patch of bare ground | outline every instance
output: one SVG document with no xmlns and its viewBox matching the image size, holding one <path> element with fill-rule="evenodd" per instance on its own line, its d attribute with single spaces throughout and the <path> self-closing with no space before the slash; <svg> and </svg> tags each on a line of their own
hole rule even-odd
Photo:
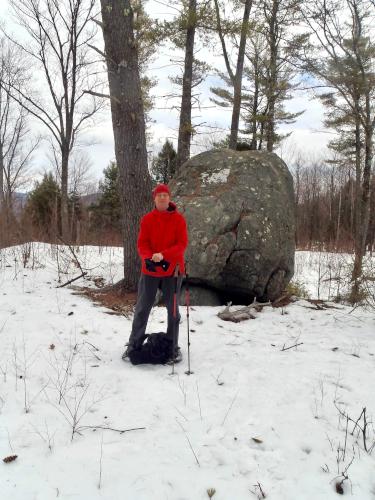
<svg viewBox="0 0 375 500">
<path fill-rule="evenodd" d="M 74 290 L 73 294 L 83 296 L 93 301 L 95 306 L 107 308 L 106 314 L 120 315 L 128 318 L 133 312 L 137 297 L 137 292 L 131 292 L 124 290 L 120 283 L 113 285 L 100 288 L 82 287 L 74 286 L 70 287 Z"/>
</svg>

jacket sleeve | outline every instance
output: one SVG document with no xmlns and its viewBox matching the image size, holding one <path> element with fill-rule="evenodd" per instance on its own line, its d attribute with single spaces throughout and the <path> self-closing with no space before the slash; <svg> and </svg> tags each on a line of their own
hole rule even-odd
<svg viewBox="0 0 375 500">
<path fill-rule="evenodd" d="M 165 260 L 170 261 L 177 260 L 184 252 L 188 244 L 188 240 L 187 227 L 185 219 L 181 214 L 177 229 L 177 242 L 173 246 L 166 248 L 161 251 Z"/>
<path fill-rule="evenodd" d="M 150 246 L 149 232 L 149 228 L 146 220 L 144 216 L 141 221 L 139 233 L 137 243 L 138 254 L 139 254 L 142 260 L 152 257 L 153 253 Z"/>
</svg>

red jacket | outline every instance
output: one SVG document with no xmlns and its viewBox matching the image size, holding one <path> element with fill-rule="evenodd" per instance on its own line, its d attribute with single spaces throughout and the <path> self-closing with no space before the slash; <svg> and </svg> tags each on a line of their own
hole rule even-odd
<svg viewBox="0 0 375 500">
<path fill-rule="evenodd" d="M 179 271 L 181 275 L 185 272 L 184 261 L 184 253 L 188 243 L 188 239 L 186 222 L 184 216 L 178 212 L 175 204 L 170 201 L 169 208 L 165 211 L 160 211 L 155 209 L 148 213 L 142 218 L 140 228 L 137 245 L 138 252 L 142 260 L 142 273 L 157 277 L 171 276 L 174 272 L 177 262 L 179 265 Z M 162 253 L 165 260 L 171 264 L 166 272 L 159 265 L 156 272 L 147 271 L 145 263 L 145 259 L 150 259 L 154 253 Z"/>
</svg>

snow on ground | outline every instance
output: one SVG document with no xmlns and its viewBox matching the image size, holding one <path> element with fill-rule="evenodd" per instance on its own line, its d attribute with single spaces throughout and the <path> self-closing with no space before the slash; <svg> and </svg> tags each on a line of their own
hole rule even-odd
<svg viewBox="0 0 375 500">
<path fill-rule="evenodd" d="M 342 297 L 350 290 L 350 283 L 351 271 L 354 261 L 354 255 L 346 253 L 341 253 L 302 251 L 297 251 L 295 257 L 295 272 L 293 281 L 303 284 L 305 289 L 310 297 L 327 300 L 332 300 Z M 370 256 L 369 252 L 364 259 L 364 269 L 366 274 L 373 277 L 375 269 L 375 256 Z M 372 289 L 368 290 L 374 297 L 375 293 L 375 284 L 370 282 L 366 285 Z"/>
<path fill-rule="evenodd" d="M 361 436 L 349 435 L 354 425 L 350 420 L 347 434 L 345 419 L 339 417 L 339 409 L 356 421 L 365 406 L 368 422 L 375 416 L 375 318 L 372 312 L 338 305 L 336 309 L 316 310 L 304 299 L 279 310 L 268 307 L 255 319 L 237 324 L 224 322 L 217 317 L 218 307 L 193 307 L 190 315 L 192 375 L 187 376 L 186 322 L 184 311 L 180 337 L 184 360 L 171 376 L 171 366 L 134 367 L 120 358 L 130 332 L 131 320 L 111 314 L 67 288 L 56 288 L 58 276 L 63 283 L 80 274 L 67 248 L 38 244 L 0 250 L 0 458 L 17 455 L 13 462 L 1 463 L 0 483 L 1 499 L 24 500 L 76 499 L 183 500 L 208 500 L 208 488 L 215 488 L 213 500 L 239 500 L 262 498 L 261 488 L 269 500 L 327 500 L 336 498 L 335 477 L 345 472 L 349 479 L 344 481 L 344 493 L 354 499 L 375 499 L 375 452 L 366 454 Z M 108 282 L 121 278 L 122 249 L 85 247 L 77 254 L 83 267 L 93 277 L 104 276 Z M 314 255 L 297 253 L 297 277 L 314 294 Z M 166 314 L 164 308 L 153 308 L 148 331 L 158 331 L 165 327 Z M 367 448 L 373 444 L 375 437 L 373 426 L 368 425 Z M 122 433 L 110 429 L 145 428 Z M 280 349 L 302 343 L 284 352 Z M 73 426 L 77 430 L 72 441 Z"/>
</svg>

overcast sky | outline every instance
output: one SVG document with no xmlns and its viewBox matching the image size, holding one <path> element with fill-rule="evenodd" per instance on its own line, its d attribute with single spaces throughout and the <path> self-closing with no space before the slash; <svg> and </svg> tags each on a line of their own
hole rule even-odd
<svg viewBox="0 0 375 500">
<path fill-rule="evenodd" d="M 178 105 L 180 100 L 166 99 L 164 96 L 176 90 L 167 77 L 179 71 L 178 67 L 172 63 L 175 58 L 184 56 L 166 48 L 161 48 L 150 65 L 149 74 L 157 79 L 157 86 L 153 88 L 152 92 L 155 97 L 155 108 L 151 113 L 152 122 L 149 130 L 151 139 L 149 146 L 149 151 L 157 152 L 167 137 L 177 145 L 178 109 L 163 109 Z M 286 103 L 286 109 L 293 112 L 303 110 L 307 110 L 297 120 L 295 124 L 283 126 L 282 132 L 293 132 L 283 149 L 283 154 L 289 149 L 296 149 L 314 155 L 321 153 L 333 135 L 322 126 L 323 110 L 319 100 L 311 98 L 307 91 L 299 91 L 294 98 Z M 96 126 L 90 129 L 84 138 L 91 144 L 84 148 L 92 162 L 92 179 L 99 179 L 102 175 L 102 171 L 114 157 L 114 151 L 112 127 L 109 107 L 98 117 Z M 199 89 L 201 93 L 201 110 L 193 110 L 193 123 L 203 123 L 208 126 L 207 130 L 213 130 L 217 127 L 217 136 L 227 133 L 231 118 L 231 110 L 213 107 L 209 99 L 210 95 L 210 87 L 219 85 L 219 79 L 215 74 L 211 74 Z M 173 10 L 155 0 L 150 0 L 147 7 L 148 12 L 154 17 L 171 19 L 173 15 Z M 214 66 L 223 68 L 223 60 L 221 56 L 221 47 L 218 39 L 215 55 L 201 48 L 198 58 L 206 60 Z M 7 28 L 17 35 L 21 32 L 13 23 L 6 0 L 0 0 L 0 18 Z M 49 161 L 46 153 L 47 145 L 42 145 L 34 156 L 34 165 L 39 172 L 49 168 Z M 191 154 L 195 154 L 207 148 L 209 137 L 204 135 L 199 135 L 194 138 Z"/>
</svg>

